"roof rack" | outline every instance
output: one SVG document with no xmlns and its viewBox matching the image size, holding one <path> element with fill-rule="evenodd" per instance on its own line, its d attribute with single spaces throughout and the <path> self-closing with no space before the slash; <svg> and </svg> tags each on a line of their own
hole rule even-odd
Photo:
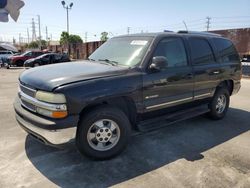
<svg viewBox="0 0 250 188">
<path fill-rule="evenodd" d="M 177 33 L 186 34 L 197 34 L 201 35 L 214 36 L 222 36 L 219 34 L 207 32 L 204 32 L 192 31 L 180 30 L 182 31 L 178 31 Z"/>
<path fill-rule="evenodd" d="M 164 30 L 164 32 L 169 32 L 173 33 L 175 31 L 168 30 Z"/>
</svg>

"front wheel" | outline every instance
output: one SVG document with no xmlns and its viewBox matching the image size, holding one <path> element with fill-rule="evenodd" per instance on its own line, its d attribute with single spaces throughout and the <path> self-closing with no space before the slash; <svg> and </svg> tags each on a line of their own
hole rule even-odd
<svg viewBox="0 0 250 188">
<path fill-rule="evenodd" d="M 78 149 L 81 153 L 93 158 L 100 159 L 105 159 L 110 158 L 118 154 L 123 151 L 126 146 L 129 139 L 131 130 L 131 126 L 129 121 L 126 115 L 119 109 L 107 106 L 103 106 L 95 109 L 83 117 L 79 124 L 76 137 L 76 144 Z"/>
<path fill-rule="evenodd" d="M 226 115 L 229 105 L 230 101 L 230 97 L 228 89 L 224 88 L 221 88 L 217 90 L 209 106 L 210 106 L 210 112 L 209 114 L 211 118 L 216 120 L 224 118 L 225 114 Z"/>
</svg>

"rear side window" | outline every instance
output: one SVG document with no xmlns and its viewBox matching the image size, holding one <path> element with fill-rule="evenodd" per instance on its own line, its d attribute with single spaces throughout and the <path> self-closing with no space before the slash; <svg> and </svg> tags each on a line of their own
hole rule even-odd
<svg viewBox="0 0 250 188">
<path fill-rule="evenodd" d="M 215 61 L 211 46 L 209 44 L 207 40 L 206 39 L 198 38 L 190 38 L 189 41 L 191 49 L 192 58 L 193 60 L 193 64 L 199 65 L 200 64 L 207 64 L 214 63 Z"/>
<path fill-rule="evenodd" d="M 168 39 L 163 39 L 158 45 L 155 52 L 154 53 L 154 57 L 157 56 L 165 56 L 168 62 L 168 67 L 174 67 L 187 66 L 187 58 L 185 48 L 183 42 L 181 38 L 166 38 Z"/>
<path fill-rule="evenodd" d="M 222 62 L 239 62 L 239 57 L 237 52 L 232 42 L 228 40 L 220 38 L 215 38 L 214 40 L 213 38 L 214 44 L 215 44 L 217 49 L 218 49 L 220 58 Z"/>
</svg>

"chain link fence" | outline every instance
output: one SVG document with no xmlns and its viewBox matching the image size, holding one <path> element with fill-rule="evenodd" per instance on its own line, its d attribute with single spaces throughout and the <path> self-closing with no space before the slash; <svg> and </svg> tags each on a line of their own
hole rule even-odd
<svg viewBox="0 0 250 188">
<path fill-rule="evenodd" d="M 250 77 L 250 62 L 242 62 L 242 72 L 243 76 L 245 76 Z"/>
</svg>

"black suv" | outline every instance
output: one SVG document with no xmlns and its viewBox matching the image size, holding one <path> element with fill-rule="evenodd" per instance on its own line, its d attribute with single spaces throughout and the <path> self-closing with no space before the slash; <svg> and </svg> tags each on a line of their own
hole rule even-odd
<svg viewBox="0 0 250 188">
<path fill-rule="evenodd" d="M 105 43 L 90 56 L 89 60 L 62 64 L 50 65 L 27 70 L 20 75 L 19 82 L 20 82 L 18 96 L 14 103 L 16 118 L 22 128 L 39 140 L 50 145 L 60 146 L 71 141 L 75 141 L 77 147 L 80 152 L 88 156 L 101 159 L 109 158 L 121 152 L 127 144 L 132 132 L 141 131 L 149 131 L 182 120 L 206 113 L 213 119 L 222 119 L 228 111 L 230 96 L 238 92 L 240 88 L 241 72 L 241 65 L 238 53 L 231 41 L 218 35 L 206 33 L 182 32 L 175 33 L 171 32 L 160 33 L 128 35 L 112 38 Z"/>
</svg>

